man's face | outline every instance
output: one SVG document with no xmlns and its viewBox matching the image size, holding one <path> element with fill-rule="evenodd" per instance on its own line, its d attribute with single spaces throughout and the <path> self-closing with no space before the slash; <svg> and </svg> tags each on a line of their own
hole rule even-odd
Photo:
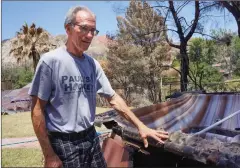
<svg viewBox="0 0 240 168">
<path fill-rule="evenodd" d="M 66 31 L 68 35 L 68 41 L 72 44 L 74 48 L 78 50 L 78 52 L 83 52 L 87 50 L 93 38 L 96 33 L 96 21 L 94 17 L 89 13 L 85 11 L 79 11 L 76 15 L 76 19 L 75 23 L 72 23 L 72 25 L 67 25 L 66 27 Z"/>
</svg>

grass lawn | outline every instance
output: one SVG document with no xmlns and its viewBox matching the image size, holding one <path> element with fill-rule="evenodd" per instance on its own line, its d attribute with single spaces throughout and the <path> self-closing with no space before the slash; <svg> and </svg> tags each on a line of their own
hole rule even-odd
<svg viewBox="0 0 240 168">
<path fill-rule="evenodd" d="M 9 138 L 22 137 L 26 137 L 35 136 L 35 134 L 32 126 L 31 117 L 31 113 L 29 112 L 22 112 L 24 113 L 19 113 L 8 115 L 2 115 L 2 138 Z"/>
<path fill-rule="evenodd" d="M 26 137 L 35 136 L 35 134 L 32 125 L 31 117 L 31 113 L 29 112 L 22 112 L 24 113 L 20 113 L 9 115 L 2 115 L 2 138 L 11 138 L 22 137 Z M 103 108 L 97 107 L 96 112 L 97 114 L 105 112 L 111 109 L 109 108 Z M 97 130 L 102 130 L 102 128 L 97 128 Z"/>
<path fill-rule="evenodd" d="M 5 148 L 3 149 L 2 150 L 2 167 L 42 167 L 42 153 L 40 149 L 32 148 Z"/>
<path fill-rule="evenodd" d="M 42 154 L 41 149 L 35 148 L 2 148 L 2 167 L 42 167 Z M 24 137 L 35 136 L 35 134 L 33 130 L 31 119 L 31 113 L 29 112 L 23 112 L 25 113 L 20 113 L 9 115 L 2 115 L 2 138 L 9 138 Z M 111 109 L 109 108 L 101 108 L 97 107 L 96 112 L 97 110 L 97 114 L 105 112 Z M 106 129 L 103 125 L 102 127 L 96 127 L 97 131 L 100 131 Z"/>
</svg>

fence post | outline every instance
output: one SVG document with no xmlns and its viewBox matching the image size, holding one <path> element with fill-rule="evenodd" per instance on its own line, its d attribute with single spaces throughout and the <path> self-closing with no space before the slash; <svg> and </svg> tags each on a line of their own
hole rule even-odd
<svg viewBox="0 0 240 168">
<path fill-rule="evenodd" d="M 168 95 L 171 95 L 171 82 L 170 85 L 170 94 Z"/>
</svg>

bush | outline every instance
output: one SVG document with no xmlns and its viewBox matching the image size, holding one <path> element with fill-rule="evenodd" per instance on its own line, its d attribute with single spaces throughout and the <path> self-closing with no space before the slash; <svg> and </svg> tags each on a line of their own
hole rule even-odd
<svg viewBox="0 0 240 168">
<path fill-rule="evenodd" d="M 20 68 L 16 75 L 16 80 L 14 84 L 14 89 L 22 88 L 23 87 L 32 81 L 32 79 L 34 74 L 33 72 L 29 70 L 24 68 Z"/>
<path fill-rule="evenodd" d="M 34 74 L 30 67 L 28 66 L 24 66 L 8 65 L 4 65 L 2 68 L 2 75 L 1 73 L 2 82 L 7 81 L 11 81 L 13 88 L 8 88 L 11 89 L 17 89 L 21 88 L 31 82 L 32 79 Z"/>
</svg>

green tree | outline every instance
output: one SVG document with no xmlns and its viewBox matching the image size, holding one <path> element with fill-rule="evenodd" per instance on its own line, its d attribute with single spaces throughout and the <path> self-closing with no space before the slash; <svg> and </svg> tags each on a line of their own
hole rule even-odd
<svg viewBox="0 0 240 168">
<path fill-rule="evenodd" d="M 204 62 L 210 64 L 210 65 L 214 63 L 215 61 L 215 54 L 217 50 L 216 43 L 215 41 L 211 40 L 206 40 L 202 38 L 192 38 L 189 43 L 189 50 L 188 55 L 189 53 L 189 59 L 193 62 L 199 61 L 200 62 Z"/>
<path fill-rule="evenodd" d="M 142 70 L 140 63 L 142 63 L 139 58 L 143 58 L 143 50 L 140 46 L 132 45 L 121 43 L 120 39 L 118 42 L 119 43 L 115 43 L 110 46 L 109 47 L 109 53 L 108 62 L 104 69 L 111 82 L 112 83 L 114 88 L 119 89 L 123 89 L 123 91 L 122 95 L 128 104 L 131 104 L 132 100 L 131 94 L 133 90 L 133 84 L 135 79 L 135 75 L 138 71 Z"/>
<path fill-rule="evenodd" d="M 240 38 L 236 36 L 234 38 L 233 36 L 231 43 L 232 55 L 232 59 L 231 59 L 233 67 L 233 74 L 239 76 L 240 79 Z"/>
<path fill-rule="evenodd" d="M 34 74 L 33 73 L 30 68 L 31 67 L 27 67 L 15 66 L 11 64 L 7 64 L 2 67 L 2 71 L 1 75 L 2 79 L 2 82 L 6 81 L 10 81 L 11 85 L 11 89 L 17 89 L 21 88 L 31 82 L 32 79 Z"/>
<path fill-rule="evenodd" d="M 34 72 L 35 70 L 41 54 L 47 52 L 51 49 L 56 48 L 56 46 L 51 44 L 50 40 L 49 39 L 50 34 L 42 28 L 41 27 L 37 27 L 33 22 L 31 26 L 29 26 L 25 23 L 17 34 L 17 38 L 16 36 L 12 43 L 12 47 L 9 53 L 13 53 L 16 58 L 18 63 L 22 63 L 26 62 L 30 59 L 32 59 L 33 66 Z"/>
<path fill-rule="evenodd" d="M 218 48 L 215 42 L 211 40 L 205 40 L 201 38 L 193 38 L 195 39 L 191 39 L 189 46 L 190 71 L 189 78 L 191 79 L 194 84 L 194 89 L 196 90 L 200 89 L 201 90 L 205 90 L 205 86 L 209 83 L 214 82 L 218 82 L 222 80 L 222 76 L 216 68 L 212 67 L 212 64 L 216 62 L 216 61 L 215 57 L 217 52 L 217 48 Z M 211 77 L 211 78 L 208 77 L 212 76 Z"/>
<path fill-rule="evenodd" d="M 30 69 L 20 68 L 19 68 L 15 76 L 14 83 L 14 89 L 16 89 L 21 88 L 25 86 L 31 82 L 34 74 L 33 73 Z"/>
<path fill-rule="evenodd" d="M 204 62 L 201 62 L 197 61 L 195 62 L 190 62 L 190 77 L 194 84 L 194 89 L 197 90 L 206 90 L 207 85 L 213 82 L 221 82 L 223 79 L 223 77 L 221 73 L 215 68 L 208 64 Z"/>
<path fill-rule="evenodd" d="M 131 41 L 135 44 L 144 47 L 144 52 L 147 53 L 152 52 L 157 46 L 157 44 L 161 41 L 165 40 L 165 36 L 166 34 L 164 30 L 164 19 L 163 17 L 158 15 L 150 6 L 147 2 L 143 2 L 132 0 L 131 0 L 126 12 L 125 17 L 118 16 L 117 18 L 119 30 L 122 38 L 123 36 L 125 40 L 130 41 Z"/>
<path fill-rule="evenodd" d="M 218 45 L 218 49 L 217 49 L 215 54 L 216 62 L 221 64 L 221 68 L 225 70 L 225 72 L 229 74 L 229 78 L 233 78 L 232 77 L 233 74 L 238 72 L 239 68 L 238 64 L 240 56 L 239 51 L 240 53 L 240 39 L 236 34 L 231 32 L 224 29 L 219 29 L 221 30 L 216 30 L 212 32 L 212 35 L 215 36 L 216 39 L 220 39 L 216 41 Z"/>
<path fill-rule="evenodd" d="M 171 56 L 169 52 L 171 48 L 169 47 L 165 41 L 164 43 L 165 35 L 163 24 L 163 18 L 156 13 L 149 5 L 147 2 L 139 2 L 132 0 L 129 5 L 126 12 L 125 17 L 117 17 L 119 32 L 115 37 L 114 40 L 109 47 L 109 70 L 114 78 L 115 76 L 115 81 L 122 81 L 118 83 L 126 88 L 130 86 L 137 88 L 146 89 L 148 92 L 148 96 L 151 101 L 155 103 L 161 101 L 161 91 L 160 82 L 162 67 L 164 64 L 169 63 Z"/>
</svg>

